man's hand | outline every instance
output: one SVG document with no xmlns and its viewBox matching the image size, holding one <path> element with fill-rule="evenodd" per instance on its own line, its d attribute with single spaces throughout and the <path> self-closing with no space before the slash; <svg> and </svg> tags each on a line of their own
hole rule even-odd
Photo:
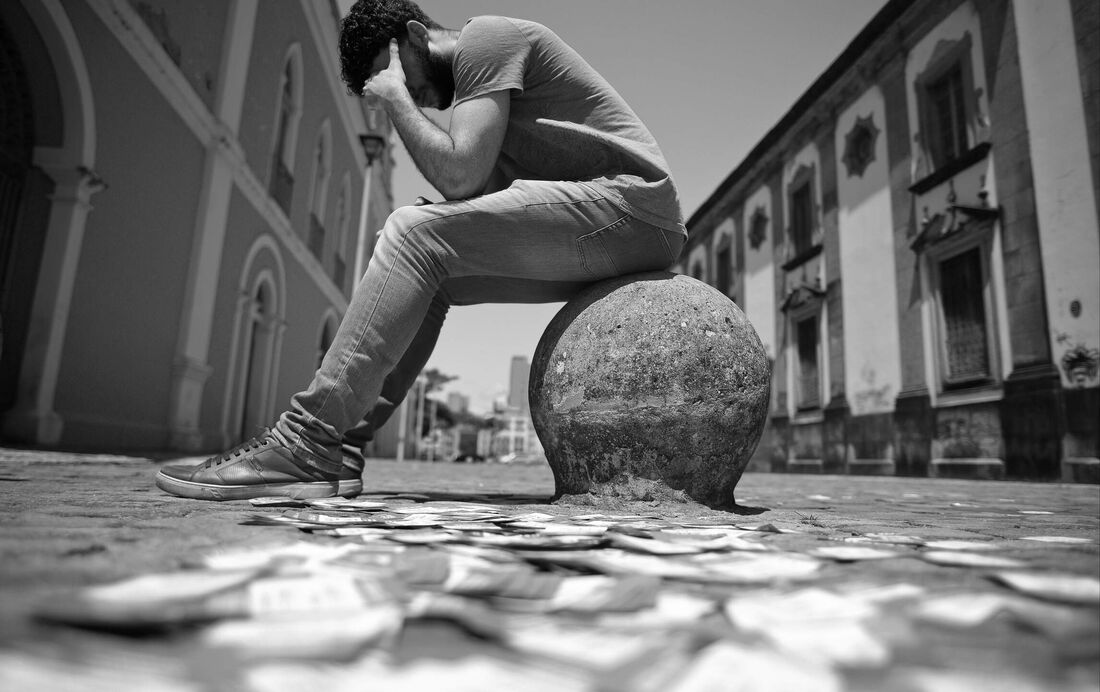
<svg viewBox="0 0 1100 692">
<path fill-rule="evenodd" d="M 391 39 L 389 46 L 390 59 L 388 67 L 367 80 L 363 85 L 363 97 L 374 97 L 391 103 L 402 94 L 407 93 L 405 76 L 400 57 L 397 39 Z"/>
</svg>

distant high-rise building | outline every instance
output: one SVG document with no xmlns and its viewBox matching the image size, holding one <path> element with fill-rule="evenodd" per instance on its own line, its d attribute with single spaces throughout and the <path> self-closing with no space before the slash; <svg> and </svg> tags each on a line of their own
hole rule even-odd
<svg viewBox="0 0 1100 692">
<path fill-rule="evenodd" d="M 469 397 L 457 392 L 452 392 L 447 394 L 446 402 L 448 409 L 455 413 L 464 413 L 468 411 L 469 407 Z"/>
<path fill-rule="evenodd" d="M 530 371 L 530 364 L 525 356 L 513 356 L 511 364 L 509 383 L 508 406 L 523 411 L 529 410 L 528 393 L 528 383 Z"/>
</svg>

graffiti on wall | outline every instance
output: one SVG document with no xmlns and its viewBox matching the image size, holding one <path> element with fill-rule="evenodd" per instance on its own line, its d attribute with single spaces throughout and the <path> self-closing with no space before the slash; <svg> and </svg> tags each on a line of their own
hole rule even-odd
<svg viewBox="0 0 1100 692">
<path fill-rule="evenodd" d="M 1070 344 L 1070 337 L 1066 334 L 1059 334 L 1055 340 L 1065 348 L 1060 361 L 1061 368 L 1066 379 L 1071 385 L 1078 387 L 1085 387 L 1095 383 L 1100 365 L 1100 349 L 1090 348 L 1084 343 Z"/>
</svg>

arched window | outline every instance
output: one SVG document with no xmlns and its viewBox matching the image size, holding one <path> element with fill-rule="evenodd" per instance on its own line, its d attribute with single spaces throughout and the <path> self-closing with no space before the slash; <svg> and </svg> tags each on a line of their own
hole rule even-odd
<svg viewBox="0 0 1100 692">
<path fill-rule="evenodd" d="M 298 125 L 301 115 L 301 104 L 302 96 L 300 48 L 295 44 L 288 53 L 280 79 L 276 110 L 275 137 L 273 142 L 271 172 L 269 178 L 269 193 L 289 216 L 294 184 L 293 169 Z"/>
<path fill-rule="evenodd" d="M 264 275 L 250 295 L 246 306 L 242 376 L 240 387 L 241 393 L 238 428 L 234 431 L 237 438 L 241 440 L 257 435 L 267 422 L 270 412 L 272 366 L 276 327 L 274 290 L 270 277 Z"/>
<path fill-rule="evenodd" d="M 319 369 L 326 354 L 331 346 L 334 339 L 337 328 L 337 318 L 330 314 L 325 316 L 321 329 L 316 358 L 316 366 Z"/>
<path fill-rule="evenodd" d="M 324 213 L 330 170 L 330 123 L 326 120 L 318 137 L 313 156 L 313 168 L 310 186 L 310 200 L 309 205 L 310 213 L 309 224 L 308 247 L 317 258 L 323 259 L 326 232 L 324 222 Z"/>
<path fill-rule="evenodd" d="M 333 277 L 334 283 L 343 291 L 347 268 L 347 260 L 349 248 L 349 234 L 351 219 L 351 197 L 350 176 L 345 172 L 341 185 L 340 191 L 335 210 L 335 225 L 334 230 L 336 237 Z"/>
</svg>

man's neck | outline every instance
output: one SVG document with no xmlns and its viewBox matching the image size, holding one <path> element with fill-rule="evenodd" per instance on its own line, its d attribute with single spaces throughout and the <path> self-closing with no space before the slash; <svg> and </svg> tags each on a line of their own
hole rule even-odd
<svg viewBox="0 0 1100 692">
<path fill-rule="evenodd" d="M 437 52 L 449 63 L 453 62 L 454 54 L 461 31 L 450 29 L 443 28 L 439 29 L 430 29 L 429 32 L 430 41 Z"/>
</svg>

